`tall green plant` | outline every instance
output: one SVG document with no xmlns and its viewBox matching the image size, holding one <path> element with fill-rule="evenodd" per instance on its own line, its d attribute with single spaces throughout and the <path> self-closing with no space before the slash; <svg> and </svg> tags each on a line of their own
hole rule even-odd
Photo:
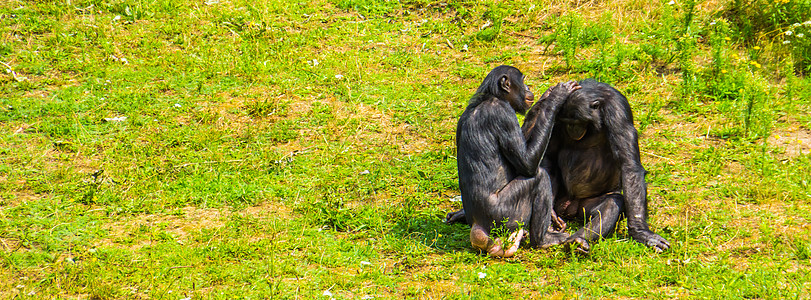
<svg viewBox="0 0 811 300">
<path fill-rule="evenodd" d="M 759 0 L 733 0 L 728 3 L 728 8 L 723 12 L 723 16 L 729 20 L 737 38 L 747 45 L 752 45 L 760 43 L 776 43 L 775 51 L 787 59 L 791 58 L 796 72 L 806 74 L 811 72 L 811 42 L 808 38 L 811 30 L 811 0 L 779 0 L 775 1 Z"/>
<path fill-rule="evenodd" d="M 595 37 L 599 45 L 599 61 L 598 68 L 595 75 L 596 78 L 601 81 L 605 81 L 609 74 L 611 66 L 609 63 L 609 57 L 613 51 L 610 50 L 617 50 L 607 48 L 607 44 L 613 38 L 613 27 L 610 22 L 610 15 L 606 14 L 603 14 L 598 23 L 593 26 L 595 34 Z"/>
<path fill-rule="evenodd" d="M 688 0 L 684 2 L 682 23 L 679 32 L 681 33 L 677 39 L 677 49 L 678 61 L 681 72 L 682 82 L 681 88 L 684 98 L 693 98 L 694 92 L 696 90 L 697 82 L 695 67 L 693 60 L 694 54 L 696 47 L 696 40 L 691 29 L 691 27 L 695 14 L 695 6 L 696 4 L 694 0 Z"/>
<path fill-rule="evenodd" d="M 582 20 L 579 15 L 571 13 L 573 14 L 567 14 L 560 18 L 557 27 L 556 41 L 564 57 L 564 60 L 568 68 L 572 69 L 575 65 L 575 60 L 578 49 L 580 47 L 580 43 L 582 32 Z"/>
<path fill-rule="evenodd" d="M 606 19 L 594 24 L 587 24 L 578 13 L 568 13 L 555 20 L 554 25 L 554 32 L 550 35 L 541 38 L 540 42 L 547 44 L 547 49 L 553 42 L 556 46 L 555 50 L 563 56 L 567 69 L 571 70 L 575 70 L 584 65 L 579 62 L 577 55 L 580 50 L 599 41 L 601 45 L 601 57 L 606 57 L 607 55 L 605 47 L 613 35 L 612 28 Z M 606 59 L 601 59 L 597 65 L 600 73 L 609 67 L 605 64 Z"/>
</svg>

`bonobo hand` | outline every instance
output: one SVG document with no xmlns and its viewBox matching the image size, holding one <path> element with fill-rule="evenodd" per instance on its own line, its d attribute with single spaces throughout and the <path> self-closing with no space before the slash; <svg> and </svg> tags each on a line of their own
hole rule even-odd
<svg viewBox="0 0 811 300">
<path fill-rule="evenodd" d="M 557 213 L 553 210 L 552 209 L 551 216 L 551 224 L 550 229 L 552 229 L 559 232 L 563 232 L 566 229 L 567 225 L 565 221 L 557 215 Z"/>
<path fill-rule="evenodd" d="M 580 89 L 582 87 L 575 81 L 569 81 L 564 83 L 560 83 L 548 89 L 544 93 L 541 97 L 539 101 L 544 101 L 542 100 L 548 99 L 555 102 L 555 104 L 562 104 L 568 97 L 571 93 L 575 91 Z"/>
<path fill-rule="evenodd" d="M 629 233 L 635 241 L 636 241 L 654 249 L 657 252 L 661 252 L 666 250 L 670 248 L 669 242 L 665 239 L 649 230 L 629 230 Z"/>
</svg>

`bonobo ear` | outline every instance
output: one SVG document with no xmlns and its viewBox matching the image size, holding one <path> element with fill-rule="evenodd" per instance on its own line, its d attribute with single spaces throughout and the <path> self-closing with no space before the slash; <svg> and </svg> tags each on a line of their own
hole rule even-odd
<svg viewBox="0 0 811 300">
<path fill-rule="evenodd" d="M 593 109 L 599 108 L 602 104 L 602 99 L 597 99 L 592 101 L 591 100 L 589 107 Z"/>
<path fill-rule="evenodd" d="M 506 75 L 504 75 L 500 78 L 499 83 L 499 87 L 503 90 L 509 93 L 510 91 L 510 80 L 508 76 Z"/>
</svg>

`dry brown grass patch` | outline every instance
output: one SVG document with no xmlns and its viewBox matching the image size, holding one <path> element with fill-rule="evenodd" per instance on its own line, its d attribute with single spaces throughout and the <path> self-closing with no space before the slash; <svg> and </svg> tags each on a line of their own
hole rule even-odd
<svg viewBox="0 0 811 300">
<path fill-rule="evenodd" d="M 792 158 L 811 153 L 811 131 L 797 125 L 792 125 L 791 127 L 781 130 L 775 130 L 772 135 L 768 138 L 767 143 L 772 146 L 780 148 L 785 150 L 785 156 Z"/>
<path fill-rule="evenodd" d="M 233 211 L 230 207 L 216 208 L 200 208 L 192 206 L 185 207 L 181 209 L 183 213 L 179 215 L 171 214 L 161 214 L 139 215 L 103 224 L 104 229 L 109 232 L 109 237 L 100 241 L 100 245 L 107 245 L 115 247 L 120 247 L 119 237 L 125 237 L 138 230 L 142 226 L 153 228 L 161 226 L 165 226 L 164 230 L 174 236 L 179 243 L 188 243 L 191 234 L 205 230 L 216 230 L 224 227 L 228 219 L 234 214 L 248 216 L 266 221 L 270 219 L 290 219 L 295 217 L 291 209 L 277 202 L 265 201 L 256 206 L 249 207 L 240 211 Z M 153 241 L 145 241 L 130 247 L 134 249 L 138 249 L 150 245 Z M 255 237 L 255 240 L 266 238 L 268 236 L 260 235 Z"/>
</svg>

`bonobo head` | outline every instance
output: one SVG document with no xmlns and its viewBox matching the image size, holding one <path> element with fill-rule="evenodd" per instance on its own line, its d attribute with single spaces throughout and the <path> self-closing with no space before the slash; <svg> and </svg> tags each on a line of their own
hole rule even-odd
<svg viewBox="0 0 811 300">
<path fill-rule="evenodd" d="M 612 96 L 612 89 L 606 85 L 598 82 L 593 79 L 587 79 L 579 82 L 581 89 L 573 91 L 559 112 L 557 120 L 565 126 L 566 131 L 570 138 L 575 140 L 579 140 L 585 136 L 589 127 L 596 131 L 602 130 L 602 108 L 605 101 Z"/>
<path fill-rule="evenodd" d="M 534 95 L 523 82 L 524 76 L 517 68 L 510 66 L 503 65 L 493 69 L 486 77 L 481 85 L 476 92 L 479 97 L 486 98 L 490 98 L 487 96 L 492 96 L 502 100 L 507 101 L 516 112 L 523 114 L 530 108 L 534 100 Z"/>
</svg>

